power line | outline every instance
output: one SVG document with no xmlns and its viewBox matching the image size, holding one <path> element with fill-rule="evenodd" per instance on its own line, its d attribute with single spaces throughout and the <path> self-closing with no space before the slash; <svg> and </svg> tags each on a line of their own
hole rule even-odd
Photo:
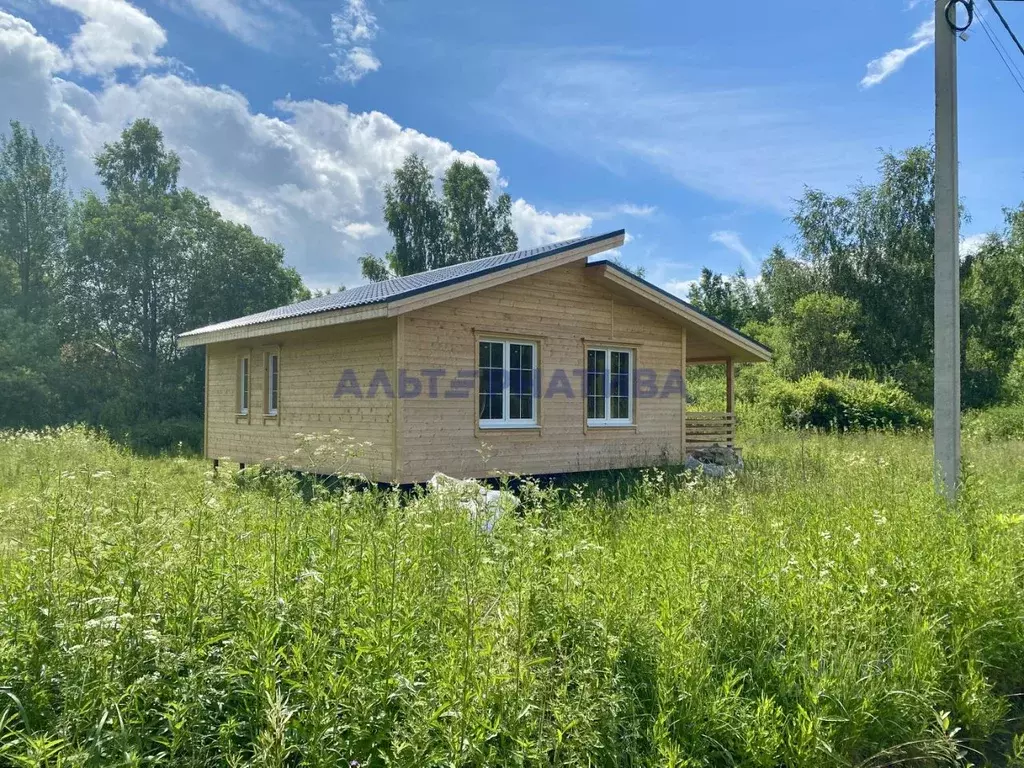
<svg viewBox="0 0 1024 768">
<path fill-rule="evenodd" d="M 1018 88 L 1024 93 L 1024 75 L 1015 63 L 1011 63 L 1011 58 L 1009 53 L 990 29 L 984 18 L 979 11 L 978 16 L 979 22 L 984 32 Z"/>
<path fill-rule="evenodd" d="M 1024 55 L 1024 46 L 1017 37 L 996 4 L 995 0 L 988 0 L 989 4 L 1016 45 L 1021 54 Z"/>
</svg>

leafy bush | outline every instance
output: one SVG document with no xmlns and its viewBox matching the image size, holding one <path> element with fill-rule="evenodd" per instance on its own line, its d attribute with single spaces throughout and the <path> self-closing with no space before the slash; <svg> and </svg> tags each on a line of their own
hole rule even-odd
<svg viewBox="0 0 1024 768">
<path fill-rule="evenodd" d="M 122 441 L 138 452 L 149 454 L 158 454 L 163 452 L 184 453 L 201 453 L 203 445 L 203 422 L 194 420 L 168 420 L 143 422 L 131 425 L 120 430 L 112 429 L 113 434 L 120 436 Z"/>
<path fill-rule="evenodd" d="M 768 409 L 773 419 L 787 426 L 796 427 L 809 426 L 825 430 L 888 429 L 896 430 L 928 426 L 930 422 L 929 412 L 923 408 L 906 392 L 894 383 L 858 379 L 843 376 L 830 379 L 820 374 L 812 374 L 794 382 L 777 377 L 765 377 L 758 388 L 755 409 Z"/>
<path fill-rule="evenodd" d="M 963 430 L 966 435 L 982 439 L 1019 439 L 1024 440 L 1024 404 L 992 407 L 984 410 L 970 411 L 964 415 L 963 424 Z"/>
</svg>

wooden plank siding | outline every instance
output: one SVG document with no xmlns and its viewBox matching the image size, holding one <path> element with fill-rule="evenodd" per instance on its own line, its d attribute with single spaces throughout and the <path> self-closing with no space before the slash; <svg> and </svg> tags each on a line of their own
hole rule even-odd
<svg viewBox="0 0 1024 768">
<path fill-rule="evenodd" d="M 401 408 L 401 482 L 425 482 L 436 470 L 459 476 L 492 476 L 503 471 L 537 474 L 631 467 L 679 460 L 682 454 L 684 399 L 678 394 L 664 398 L 634 399 L 634 426 L 587 428 L 581 380 L 574 372 L 585 368 L 586 345 L 607 345 L 634 349 L 634 368 L 656 370 L 660 386 L 669 371 L 678 370 L 685 353 L 680 324 L 611 292 L 602 282 L 585 274 L 585 262 L 580 261 L 405 314 L 401 355 L 409 372 L 443 368 L 451 375 L 477 367 L 477 339 L 482 335 L 536 341 L 542 373 L 537 429 L 479 429 L 475 393 L 465 398 L 418 398 L 405 400 Z M 566 371 L 576 396 L 543 397 L 552 373 L 558 369 Z"/>
<path fill-rule="evenodd" d="M 346 466 L 346 471 L 359 472 L 374 480 L 390 481 L 393 475 L 392 454 L 395 436 L 395 401 L 382 395 L 375 398 L 334 397 L 344 369 L 352 369 L 364 388 L 369 384 L 376 370 L 383 369 L 394 382 L 397 358 L 395 318 L 284 334 L 251 340 L 210 344 L 207 349 L 206 457 L 246 463 L 263 463 L 287 455 L 286 465 L 299 469 L 328 473 L 337 470 L 336 460 L 328 458 L 328 465 L 309 466 L 292 455 L 298 444 L 295 434 L 323 434 L 338 429 L 354 440 L 373 444 Z M 279 416 L 265 416 L 265 378 L 266 352 L 277 349 L 280 356 Z M 248 417 L 237 415 L 238 358 L 247 352 L 250 356 L 250 404 Z"/>
<path fill-rule="evenodd" d="M 279 460 L 292 468 L 323 473 L 338 470 L 337 464 L 310 464 L 293 456 L 298 434 L 339 432 L 371 446 L 344 468 L 380 482 L 422 483 L 438 471 L 461 477 L 486 477 L 502 473 L 543 474 L 635 467 L 682 460 L 687 450 L 710 440 L 732 442 L 733 420 L 687 413 L 683 394 L 634 398 L 632 425 L 587 427 L 582 375 L 588 346 L 630 348 L 635 371 L 655 371 L 660 394 L 668 375 L 700 360 L 725 360 L 732 350 L 718 345 L 708 329 L 629 291 L 586 266 L 586 257 L 434 304 L 419 305 L 396 316 L 207 344 L 205 450 L 207 457 L 251 464 Z M 479 426 L 476 390 L 479 338 L 498 338 L 535 342 L 541 378 L 537 428 L 484 429 Z M 280 354 L 279 416 L 265 416 L 266 352 Z M 244 353 L 250 356 L 250 414 L 237 414 L 238 360 Z M 546 392 L 555 370 L 564 371 L 574 396 Z M 399 397 L 403 374 L 419 378 L 422 390 L 417 396 Z M 350 370 L 362 394 L 336 393 L 345 370 Z M 370 383 L 378 372 L 386 373 L 389 388 L 370 397 Z M 424 371 L 444 369 L 433 397 Z M 462 380 L 464 397 L 452 397 L 452 380 Z"/>
</svg>

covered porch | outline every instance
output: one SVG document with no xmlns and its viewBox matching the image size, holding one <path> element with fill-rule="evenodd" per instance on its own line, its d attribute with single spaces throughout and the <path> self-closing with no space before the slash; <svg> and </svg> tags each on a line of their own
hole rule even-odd
<svg viewBox="0 0 1024 768">
<path fill-rule="evenodd" d="M 694 450 L 715 445 L 734 447 L 736 432 L 735 401 L 735 364 L 760 363 L 771 361 L 771 350 L 755 340 L 726 325 L 673 294 L 646 281 L 612 262 L 605 260 L 590 264 L 586 271 L 604 282 L 613 293 L 618 293 L 631 302 L 643 299 L 649 308 L 665 317 L 679 322 L 682 333 L 682 364 L 688 371 L 691 366 L 725 366 L 725 391 L 724 410 L 718 410 L 722 401 L 715 397 L 715 408 L 692 408 L 684 402 L 681 431 L 682 453 L 687 455 Z"/>
<path fill-rule="evenodd" d="M 711 411 L 698 407 L 692 410 L 688 403 L 684 410 L 684 428 L 685 452 L 688 456 L 692 451 L 716 445 L 736 448 L 735 383 L 735 363 L 732 357 L 724 358 L 695 358 L 687 359 L 687 370 L 692 366 L 725 366 L 725 411 Z"/>
</svg>

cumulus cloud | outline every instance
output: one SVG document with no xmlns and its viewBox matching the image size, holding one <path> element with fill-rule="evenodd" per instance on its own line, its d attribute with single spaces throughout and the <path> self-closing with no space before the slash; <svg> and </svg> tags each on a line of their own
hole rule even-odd
<svg viewBox="0 0 1024 768">
<path fill-rule="evenodd" d="M 959 252 L 961 257 L 972 256 L 978 253 L 981 248 L 993 235 L 986 233 L 979 233 L 963 237 L 960 242 Z"/>
<path fill-rule="evenodd" d="M 348 236 L 359 241 L 382 233 L 382 227 L 368 222 L 352 222 L 342 227 L 341 231 Z"/>
<path fill-rule="evenodd" d="M 663 288 L 671 293 L 684 299 L 688 299 L 690 289 L 698 282 L 695 280 L 671 280 L 663 284 Z"/>
<path fill-rule="evenodd" d="M 593 220 L 591 216 L 581 213 L 551 213 L 539 210 L 521 198 L 513 202 L 511 215 L 513 226 L 519 238 L 520 248 L 529 248 L 548 243 L 579 237 L 591 227 Z"/>
<path fill-rule="evenodd" d="M 347 0 L 343 10 L 331 15 L 334 50 L 331 55 L 335 62 L 335 74 L 339 79 L 355 83 L 367 74 L 378 70 L 382 64 L 369 46 L 376 37 L 378 29 L 375 15 L 368 9 L 365 0 Z"/>
<path fill-rule="evenodd" d="M 84 23 L 72 38 L 68 55 L 74 68 L 86 75 L 108 75 L 123 67 L 145 68 L 161 63 L 162 59 L 156 53 L 168 41 L 164 29 L 141 10 L 123 0 L 50 0 L 53 4 L 75 12 L 84 19 Z"/>
<path fill-rule="evenodd" d="M 882 82 L 900 69 L 910 57 L 934 43 L 935 26 L 933 17 L 923 21 L 911 36 L 909 46 L 893 49 L 868 63 L 866 73 L 860 82 L 860 86 L 865 89 L 870 88 Z"/>
<path fill-rule="evenodd" d="M 207 196 L 224 215 L 285 246 L 287 259 L 314 289 L 361 282 L 356 258 L 367 251 L 382 253 L 391 245 L 382 218 L 383 186 L 410 153 L 418 153 L 437 177 L 457 158 L 480 166 L 496 190 L 504 185 L 497 162 L 402 125 L 381 112 L 353 112 L 345 105 L 313 100 L 279 100 L 269 112 L 258 112 L 235 90 L 192 83 L 170 73 L 150 72 L 124 83 L 108 77 L 92 92 L 61 77 L 70 57 L 23 20 L 0 11 L 0 127 L 15 118 L 33 127 L 44 140 L 53 138 L 65 148 L 72 187 L 98 187 L 91 157 L 133 120 L 149 116 L 163 131 L 166 144 L 182 157 L 181 183 Z M 592 218 L 583 214 L 545 212 L 520 199 L 513 203 L 513 223 L 524 247 L 577 236 L 591 227 Z"/>
</svg>

